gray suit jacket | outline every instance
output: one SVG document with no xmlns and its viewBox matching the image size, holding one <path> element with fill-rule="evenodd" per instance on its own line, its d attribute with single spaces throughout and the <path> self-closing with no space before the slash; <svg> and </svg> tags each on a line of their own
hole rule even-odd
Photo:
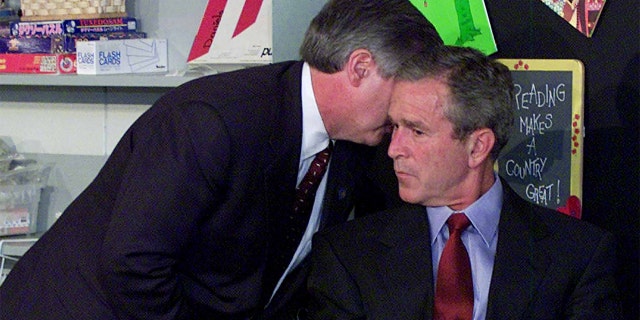
<svg viewBox="0 0 640 320">
<path fill-rule="evenodd" d="M 620 319 L 621 310 L 614 282 L 615 257 L 613 236 L 587 223 L 529 203 L 519 198 L 509 187 L 505 187 L 504 201 L 499 224 L 499 238 L 489 295 L 487 319 Z M 428 220 L 423 206 L 407 206 L 363 218 L 316 235 L 313 241 L 312 269 L 309 282 L 312 299 L 309 309 L 311 319 L 431 319 L 434 287 Z"/>
</svg>

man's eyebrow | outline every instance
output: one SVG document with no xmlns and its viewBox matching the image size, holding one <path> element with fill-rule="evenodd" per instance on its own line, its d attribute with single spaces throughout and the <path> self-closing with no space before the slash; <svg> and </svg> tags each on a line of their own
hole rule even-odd
<svg viewBox="0 0 640 320">
<path fill-rule="evenodd" d="M 392 120 L 393 123 L 398 123 L 403 125 L 404 126 L 412 128 L 424 128 L 426 125 L 423 121 L 415 120 L 402 119 L 399 121 L 394 121 Z"/>
</svg>

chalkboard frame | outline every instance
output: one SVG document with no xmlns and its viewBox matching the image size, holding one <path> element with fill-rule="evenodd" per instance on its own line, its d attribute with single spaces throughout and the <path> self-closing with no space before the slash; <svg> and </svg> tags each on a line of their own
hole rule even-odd
<svg viewBox="0 0 640 320">
<path fill-rule="evenodd" d="M 533 71 L 571 73 L 571 90 L 572 98 L 571 105 L 572 109 L 571 112 L 572 118 L 569 122 L 572 127 L 563 129 L 571 132 L 571 139 L 568 143 L 571 147 L 566 152 L 570 158 L 570 171 L 569 175 L 570 179 L 569 196 L 558 206 L 552 207 L 566 214 L 577 218 L 581 218 L 582 204 L 583 200 L 582 196 L 583 174 L 583 159 L 584 127 L 583 123 L 584 105 L 584 66 L 580 60 L 572 59 L 504 59 L 496 59 L 507 66 L 515 77 L 515 73 L 525 73 Z M 499 171 L 499 160 L 496 164 L 496 170 Z M 520 114 L 516 111 L 516 122 Z M 522 74 L 519 74 L 519 78 L 522 78 Z"/>
</svg>

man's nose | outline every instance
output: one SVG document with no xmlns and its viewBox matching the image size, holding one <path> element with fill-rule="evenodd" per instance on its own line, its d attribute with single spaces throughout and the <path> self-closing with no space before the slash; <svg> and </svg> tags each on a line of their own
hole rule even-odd
<svg viewBox="0 0 640 320">
<path fill-rule="evenodd" d="M 388 149 L 388 156 L 394 159 L 402 155 L 403 155 L 403 138 L 402 130 L 397 127 L 393 129 L 390 142 Z"/>
</svg>

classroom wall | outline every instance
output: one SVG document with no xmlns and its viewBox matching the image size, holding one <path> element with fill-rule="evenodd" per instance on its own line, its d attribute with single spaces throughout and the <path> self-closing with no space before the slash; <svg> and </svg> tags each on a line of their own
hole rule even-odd
<svg viewBox="0 0 640 320">
<path fill-rule="evenodd" d="M 606 1 L 603 11 L 591 38 L 585 37 L 551 11 L 539 0 L 520 1 L 498 0 L 485 1 L 498 47 L 496 57 L 511 58 L 580 59 L 585 65 L 585 123 L 583 181 L 583 218 L 615 233 L 620 241 L 621 272 L 617 275 L 628 312 L 626 319 L 639 319 L 638 308 L 640 302 L 638 285 L 640 276 L 639 258 L 640 230 L 639 188 L 640 176 L 640 122 L 638 116 L 640 112 L 640 2 L 636 0 Z"/>
<path fill-rule="evenodd" d="M 40 86 L 0 86 L 0 137 L 14 145 L 17 151 L 32 159 L 52 167 L 47 186 L 44 191 L 38 218 L 38 231 L 45 231 L 77 195 L 91 182 L 122 135 L 135 119 L 169 88 L 123 88 Z"/>
<path fill-rule="evenodd" d="M 621 272 L 616 275 L 623 290 L 628 319 L 638 319 L 640 268 L 639 264 L 640 210 L 639 112 L 640 108 L 640 2 L 636 0 L 607 1 L 605 7 L 592 38 L 586 38 L 552 12 L 540 1 L 485 0 L 498 48 L 495 58 L 523 58 L 580 59 L 585 65 L 585 118 L 583 208 L 583 218 L 617 234 L 620 240 Z M 116 142 L 125 130 L 166 88 L 125 88 L 0 86 L 0 136 L 14 136 L 18 150 L 55 164 L 50 180 L 49 206 L 45 217 L 49 222 L 92 180 Z M 178 61 L 188 53 L 188 45 L 178 43 L 192 38 L 200 18 L 180 17 L 173 14 L 177 5 L 181 11 L 201 10 L 206 0 L 190 1 L 190 6 L 184 6 L 182 1 L 127 0 L 127 6 L 139 10 L 140 6 L 152 9 L 139 12 L 143 29 L 153 35 L 178 39 L 172 50 L 178 53 L 169 58 Z M 298 37 L 290 29 L 288 33 L 274 33 L 274 47 L 281 46 L 287 55 L 296 56 Z M 285 30 L 288 19 L 306 19 L 300 6 L 285 19 L 274 19 L 274 26 Z M 274 12 L 289 10 L 285 1 L 274 1 Z M 316 11 L 323 1 L 305 1 L 300 4 L 316 6 L 308 11 Z M 181 32 L 172 27 L 179 25 L 189 29 Z M 275 56 L 275 60 L 284 60 L 287 56 Z"/>
</svg>

